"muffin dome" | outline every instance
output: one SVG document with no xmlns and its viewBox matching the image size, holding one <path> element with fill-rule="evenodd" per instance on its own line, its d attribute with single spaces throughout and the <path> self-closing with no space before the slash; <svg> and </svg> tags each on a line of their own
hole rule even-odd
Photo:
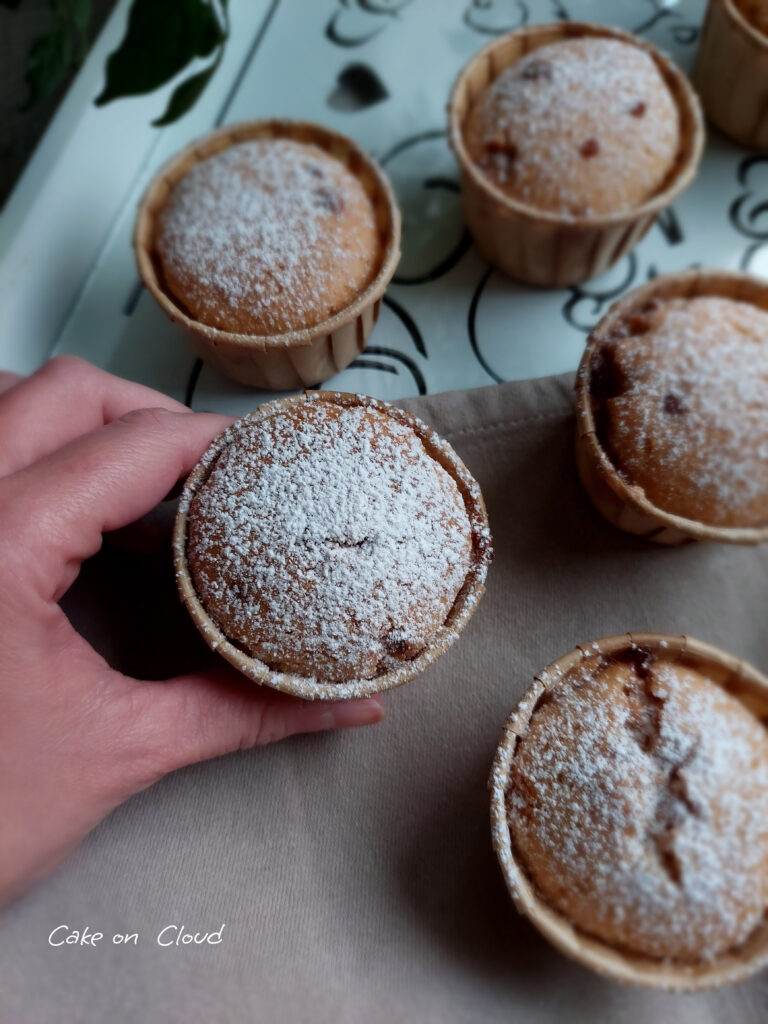
<svg viewBox="0 0 768 1024">
<path fill-rule="evenodd" d="M 590 368 L 592 401 L 597 406 L 596 423 L 601 444 L 620 473 L 631 485 L 638 486 L 658 509 L 695 521 L 718 526 L 760 526 L 768 524 L 768 313 L 748 303 L 712 295 L 683 299 L 651 300 L 618 322 L 609 338 L 597 345 Z"/>
<path fill-rule="evenodd" d="M 451 451 L 420 423 L 382 403 L 363 398 L 317 392 L 235 424 L 214 448 L 209 474 L 188 502 L 186 552 L 190 573 L 201 604 L 228 639 L 273 670 L 332 683 L 372 678 L 414 660 L 442 629 L 471 574 L 483 576 L 490 551 L 487 523 L 462 482 L 448 471 L 425 436 L 430 435 L 445 455 Z"/>
<path fill-rule="evenodd" d="M 465 127 L 465 142 L 470 157 L 497 187 L 509 196 L 544 212 L 583 217 L 626 211 L 648 200 L 667 183 L 681 143 L 677 106 L 651 56 L 638 46 L 616 39 L 587 37 L 557 42 L 534 49 L 501 74 L 474 104 Z"/>
<path fill-rule="evenodd" d="M 233 145 L 196 163 L 175 186 L 159 214 L 155 247 L 167 290 L 192 317 L 207 325 L 241 334 L 272 335 L 314 326 L 350 305 L 377 274 L 382 255 L 374 208 L 360 181 L 340 162 L 315 145 L 286 139 L 263 138 Z"/>
<path fill-rule="evenodd" d="M 708 962 L 746 942 L 768 909 L 768 739 L 761 723 L 738 701 L 697 670 L 636 649 L 623 656 L 589 658 L 544 692 L 514 752 L 506 795 L 511 841 L 525 870 L 544 899 L 578 929 L 617 948 L 648 957 L 686 963 Z"/>
</svg>

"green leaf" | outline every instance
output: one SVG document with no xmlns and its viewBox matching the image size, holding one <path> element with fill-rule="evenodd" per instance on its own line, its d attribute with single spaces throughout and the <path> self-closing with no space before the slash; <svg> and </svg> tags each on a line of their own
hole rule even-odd
<svg viewBox="0 0 768 1024">
<path fill-rule="evenodd" d="M 218 65 L 218 59 L 211 66 L 181 82 L 172 93 L 165 111 L 160 118 L 152 122 L 155 127 L 162 127 L 172 123 L 180 118 L 191 108 L 202 93 L 212 76 Z"/>
<path fill-rule="evenodd" d="M 120 97 L 144 94 L 152 91 L 171 79 L 195 58 L 209 56 L 224 40 L 225 34 L 214 9 L 206 0 L 133 0 L 126 33 L 117 50 L 107 60 L 105 88 L 95 101 L 98 106 Z"/>
<path fill-rule="evenodd" d="M 88 31 L 92 12 L 92 0 L 56 0 L 56 11 L 60 26 L 67 25 L 71 34 L 72 42 L 72 63 L 78 67 L 84 62 L 89 46 L 89 35 Z"/>
<path fill-rule="evenodd" d="M 63 17 L 66 18 L 73 28 L 78 32 L 82 34 L 86 33 L 89 25 L 92 11 L 92 4 L 91 0 L 58 0 L 57 7 Z"/>
<path fill-rule="evenodd" d="M 29 89 L 29 97 L 26 105 L 27 109 L 52 93 L 65 78 L 71 62 L 73 53 L 71 32 L 63 25 L 47 35 L 38 38 L 33 44 L 27 59 L 25 79 Z"/>
</svg>

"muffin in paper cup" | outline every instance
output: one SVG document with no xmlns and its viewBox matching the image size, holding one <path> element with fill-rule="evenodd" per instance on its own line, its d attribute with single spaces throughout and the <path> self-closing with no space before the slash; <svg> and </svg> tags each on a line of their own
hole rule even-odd
<svg viewBox="0 0 768 1024">
<path fill-rule="evenodd" d="M 645 537 L 656 543 L 672 545 L 698 540 L 744 544 L 756 544 L 768 540 L 768 509 L 766 509 L 766 525 L 718 525 L 665 510 L 649 499 L 643 488 L 619 471 L 601 436 L 599 421 L 601 398 L 595 395 L 594 380 L 600 348 L 623 335 L 624 325 L 633 325 L 656 305 L 667 300 L 692 299 L 700 297 L 730 300 L 749 305 L 762 313 L 768 312 L 768 285 L 760 279 L 746 274 L 717 270 L 693 270 L 659 277 L 632 291 L 615 303 L 591 333 L 577 373 L 575 389 L 577 409 L 576 457 L 579 476 L 593 504 L 611 524 L 627 532 Z M 754 369 L 745 361 L 743 368 L 744 380 L 754 379 Z M 671 410 L 685 412 L 684 408 Z M 734 423 L 740 419 L 734 414 Z"/>
<path fill-rule="evenodd" d="M 197 356 L 220 372 L 241 383 L 270 390 L 288 390 L 315 385 L 339 372 L 357 357 L 364 348 L 378 318 L 383 294 L 393 275 L 400 255 L 401 218 L 390 184 L 380 167 L 352 140 L 319 124 L 284 120 L 262 120 L 226 126 L 192 143 L 169 161 L 152 181 L 140 203 L 133 242 L 141 280 L 166 314 L 187 332 Z M 335 161 L 354 178 L 371 204 L 373 230 L 378 237 L 378 262 L 372 276 L 344 307 L 304 326 L 254 331 L 206 322 L 189 308 L 169 286 L 158 245 L 163 213 L 178 184 L 204 161 L 245 143 L 265 143 L 272 140 L 314 147 L 335 166 Z"/>
<path fill-rule="evenodd" d="M 768 149 L 768 38 L 732 0 L 710 0 L 703 24 L 692 79 L 701 99 L 706 114 L 711 123 L 739 144 L 757 149 Z"/>
<path fill-rule="evenodd" d="M 449 101 L 449 137 L 460 167 L 462 196 L 467 224 L 482 257 L 514 279 L 546 287 L 563 287 L 582 282 L 603 272 L 637 244 L 659 215 L 693 180 L 702 152 L 704 139 L 703 122 L 697 98 L 681 71 L 651 44 L 622 30 L 593 24 L 566 21 L 528 26 L 494 40 L 477 53 L 460 73 Z M 475 103 L 502 73 L 535 50 L 559 42 L 585 39 L 615 40 L 636 47 L 651 58 L 677 109 L 679 134 L 678 150 L 658 190 L 648 199 L 619 212 L 593 213 L 564 213 L 543 209 L 504 192 L 471 157 L 465 131 Z"/>
<path fill-rule="evenodd" d="M 316 390 L 263 405 L 218 436 L 186 482 L 175 523 L 173 549 L 177 583 L 182 601 L 208 645 L 250 680 L 305 699 L 336 700 L 363 697 L 398 686 L 414 678 L 456 642 L 478 605 L 493 552 L 481 488 L 449 444 L 420 420 L 391 404 L 364 396 Z"/>
<path fill-rule="evenodd" d="M 685 700 L 667 706 L 674 691 L 662 692 L 652 674 L 654 665 L 671 667 L 671 671 L 702 676 L 709 692 L 710 711 L 702 717 L 723 721 L 718 714 L 726 704 L 726 715 L 735 715 L 736 736 L 745 723 L 752 740 L 763 749 L 768 711 L 768 679 L 751 666 L 713 646 L 688 637 L 648 633 L 629 633 L 581 645 L 540 672 L 505 724 L 490 776 L 492 842 L 510 895 L 516 907 L 561 952 L 594 971 L 621 982 L 673 991 L 695 991 L 741 981 L 768 964 L 768 919 L 752 906 L 753 921 L 741 929 L 749 934 L 738 944 L 705 958 L 681 924 L 661 914 L 660 927 L 674 942 L 692 945 L 697 956 L 686 958 L 644 954 L 608 936 L 588 931 L 576 923 L 574 909 L 545 896 L 532 875 L 541 867 L 526 861 L 522 849 L 529 848 L 519 827 L 527 828 L 525 807 L 547 806 L 552 797 L 545 789 L 575 782 L 588 788 L 581 795 L 590 807 L 608 801 L 597 817 L 609 820 L 611 813 L 630 816 L 645 807 L 640 794 L 623 804 L 621 789 L 630 790 L 649 774 L 616 765 L 607 769 L 607 776 L 588 768 L 601 753 L 582 749 L 585 735 L 599 746 L 604 735 L 615 738 L 615 757 L 628 747 L 638 763 L 658 759 L 659 771 L 666 774 L 671 799 L 681 800 L 679 828 L 685 815 L 695 816 L 703 811 L 683 781 L 698 753 L 693 747 L 681 768 L 663 758 L 675 730 L 673 723 L 664 724 L 664 716 L 686 707 Z M 534 718 L 541 709 L 563 715 L 558 702 L 564 681 L 573 683 L 574 695 L 566 699 L 577 702 L 584 672 L 610 671 L 618 665 L 618 682 L 611 680 L 620 701 L 632 702 L 629 691 L 649 689 L 650 717 L 633 716 L 637 708 L 631 708 L 624 724 L 613 700 L 598 705 L 613 722 L 604 733 L 590 725 L 593 716 L 585 713 L 570 735 L 574 744 L 569 765 L 561 768 L 555 740 L 532 761 L 532 748 L 526 750 L 527 765 L 515 765 Z M 674 874 L 673 845 L 667 850 L 668 832 L 663 829 L 648 838 L 652 845 L 658 844 L 660 878 L 668 871 Z M 621 861 L 612 866 L 600 851 L 589 865 L 598 890 L 605 871 L 623 870 Z M 717 776 L 726 786 L 715 798 L 715 804 L 730 800 L 730 761 L 719 762 Z M 708 853 L 699 865 L 689 857 L 693 846 L 703 840 L 690 835 L 688 849 L 682 848 L 683 872 L 690 867 L 694 873 L 707 863 Z M 612 916 L 617 931 L 630 926 L 635 912 L 630 899 L 627 913 Z M 568 834 L 581 828 L 579 815 L 568 823 L 568 808 L 559 803 L 557 813 L 562 816 Z M 754 767 L 757 762 L 750 762 L 751 775 L 747 784 L 753 798 L 761 799 Z M 549 779 L 543 789 L 530 788 L 526 778 L 529 771 Z M 751 904 L 750 870 L 745 869 L 740 880 L 741 892 Z M 687 890 L 672 880 L 668 892 L 684 901 Z M 632 875 L 625 870 L 614 897 L 622 895 L 625 882 L 632 888 Z M 728 901 L 729 888 L 720 877 L 715 890 Z M 651 857 L 644 868 L 653 877 L 655 863 Z M 705 741 L 717 747 L 720 729 L 714 729 L 715 738 Z M 696 826 L 706 830 L 710 820 L 707 815 Z M 658 805 L 654 814 L 666 814 L 667 805 Z M 562 731 L 554 725 L 561 738 L 569 736 L 568 726 Z M 615 786 L 619 799 L 610 811 Z M 585 832 L 587 847 L 593 833 Z M 703 793 L 705 806 L 712 793 Z M 738 861 L 733 868 L 738 872 L 743 865 Z"/>
</svg>

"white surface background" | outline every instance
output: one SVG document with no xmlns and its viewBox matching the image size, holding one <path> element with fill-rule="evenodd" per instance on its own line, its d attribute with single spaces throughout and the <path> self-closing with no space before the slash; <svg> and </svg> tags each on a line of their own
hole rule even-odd
<svg viewBox="0 0 768 1024">
<path fill-rule="evenodd" d="M 325 385 L 392 398 L 562 372 L 576 367 L 586 333 L 615 297 L 652 275 L 698 264 L 768 270 L 768 156 L 753 156 L 711 133 L 698 179 L 634 252 L 606 274 L 580 288 L 546 291 L 517 286 L 483 264 L 463 234 L 454 160 L 445 141 L 445 106 L 451 83 L 466 60 L 497 31 L 564 16 L 616 24 L 645 34 L 689 70 L 695 51 L 703 0 L 230 0 L 232 29 L 224 60 L 198 105 L 178 123 L 162 130 L 149 125 L 166 105 L 163 92 L 95 108 L 91 101 L 101 88 L 105 57 L 122 37 L 128 5 L 120 2 L 0 219 L 0 365 L 27 372 L 54 352 L 76 353 L 119 374 L 149 383 L 198 407 L 241 413 L 272 396 L 233 384 L 195 362 L 183 335 L 139 288 L 130 242 L 137 201 L 158 167 L 186 142 L 219 124 L 265 116 L 290 116 L 321 121 L 354 137 L 384 162 L 404 212 L 404 257 L 366 354 Z M 364 65 L 387 95 L 368 106 L 344 76 L 351 65 Z M 416 285 L 400 279 L 435 277 Z M 435 268 L 447 262 L 451 268 L 435 276 Z"/>
</svg>

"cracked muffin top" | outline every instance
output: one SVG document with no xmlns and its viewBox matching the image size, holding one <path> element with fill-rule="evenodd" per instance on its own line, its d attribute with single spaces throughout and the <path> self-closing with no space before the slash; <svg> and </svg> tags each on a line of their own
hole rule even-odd
<svg viewBox="0 0 768 1024">
<path fill-rule="evenodd" d="M 768 910 L 768 737 L 764 728 L 745 706 L 698 671 L 635 648 L 620 657 L 589 657 L 543 693 L 515 750 L 506 800 L 511 839 L 525 870 L 544 899 L 582 931 L 626 951 L 687 964 L 711 960 L 745 942 Z"/>
<path fill-rule="evenodd" d="M 155 244 L 166 288 L 189 314 L 206 325 L 241 334 L 271 335 L 314 326 L 350 305 L 374 278 L 381 262 L 382 252 L 373 205 L 360 180 L 345 165 L 315 145 L 288 140 L 264 138 L 235 144 L 200 161 L 176 184 L 159 214 Z"/>
<path fill-rule="evenodd" d="M 666 184 L 680 148 L 679 109 L 652 57 L 643 48 L 618 39 L 588 37 L 551 43 L 533 50 L 502 73 L 476 101 L 464 127 L 468 154 L 495 186 L 510 196 L 538 209 L 567 216 L 584 217 L 622 212 L 644 203 Z"/>
<path fill-rule="evenodd" d="M 361 397 L 315 392 L 236 423 L 211 450 L 209 475 L 188 503 L 187 563 L 200 601 L 227 637 L 274 670 L 334 683 L 372 678 L 417 658 L 445 622 L 472 566 L 490 558 L 490 539 L 479 493 L 448 471 L 459 462 L 449 446 L 418 421 L 384 403 Z"/>
<path fill-rule="evenodd" d="M 768 313 L 750 303 L 714 296 L 690 298 L 651 299 L 618 321 L 598 343 L 589 367 L 591 395 L 599 441 L 609 458 L 628 483 L 640 488 L 658 509 L 706 524 L 730 527 L 756 527 L 768 524 Z"/>
</svg>

